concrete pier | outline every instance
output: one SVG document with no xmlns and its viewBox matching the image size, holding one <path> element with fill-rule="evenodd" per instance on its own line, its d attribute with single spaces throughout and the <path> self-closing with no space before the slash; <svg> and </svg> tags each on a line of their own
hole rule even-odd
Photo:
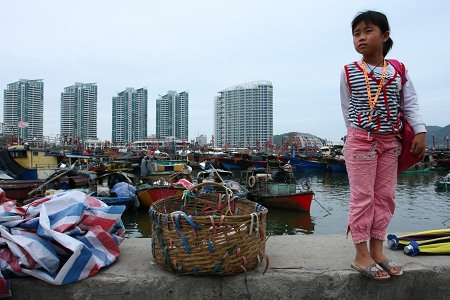
<svg viewBox="0 0 450 300">
<path fill-rule="evenodd" d="M 411 258 L 400 251 L 390 251 L 386 245 L 385 254 L 403 267 L 404 274 L 387 280 L 377 281 L 367 278 L 350 267 L 354 257 L 354 247 L 350 238 L 346 240 L 345 235 L 304 235 L 300 236 L 273 236 L 268 239 L 266 245 L 266 252 L 270 260 L 269 268 L 263 276 L 265 261 L 261 262 L 256 268 L 248 272 L 231 276 L 178 276 L 165 270 L 153 261 L 151 253 L 150 239 L 127 239 L 120 245 L 121 256 L 112 266 L 103 269 L 94 276 L 69 285 L 55 286 L 34 278 L 13 278 L 11 284 L 13 299 L 57 299 L 61 300 L 78 299 L 185 299 L 362 299 L 450 299 L 450 255 L 419 255 Z"/>
</svg>

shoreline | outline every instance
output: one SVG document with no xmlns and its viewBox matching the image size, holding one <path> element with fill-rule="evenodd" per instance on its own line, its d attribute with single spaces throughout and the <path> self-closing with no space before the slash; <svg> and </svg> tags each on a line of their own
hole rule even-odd
<svg viewBox="0 0 450 300">
<path fill-rule="evenodd" d="M 383 298 L 414 299 L 444 299 L 450 297 L 450 257 L 446 255 L 419 255 L 412 257 L 405 255 L 402 250 L 392 251 L 385 245 L 385 254 L 403 267 L 404 275 L 382 281 L 372 280 L 353 270 L 350 265 L 354 257 L 354 247 L 350 238 L 346 239 L 344 234 L 338 235 L 324 235 L 270 236 L 266 242 L 266 252 L 270 262 L 267 272 L 263 275 L 266 264 L 265 260 L 247 274 L 243 273 L 229 276 L 198 276 L 184 275 L 180 276 L 165 270 L 153 261 L 150 238 L 139 238 L 125 239 L 120 246 L 121 254 L 118 260 L 92 277 L 67 285 L 55 286 L 35 278 L 15 278 L 11 279 L 12 299 L 44 298 L 49 299 L 136 299 L 204 299 L 208 298 L 225 299 L 379 299 Z"/>
</svg>

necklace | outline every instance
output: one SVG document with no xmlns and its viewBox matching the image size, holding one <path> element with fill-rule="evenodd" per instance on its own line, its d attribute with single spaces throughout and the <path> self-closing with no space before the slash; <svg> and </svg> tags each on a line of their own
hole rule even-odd
<svg viewBox="0 0 450 300">
<path fill-rule="evenodd" d="M 369 122 L 373 121 L 372 120 L 372 116 L 375 105 L 378 99 L 380 93 L 382 89 L 384 81 L 386 74 L 386 67 L 387 65 L 385 60 L 383 60 L 383 65 L 382 76 L 379 82 L 378 88 L 374 99 L 372 101 L 372 97 L 369 80 L 367 72 L 365 62 L 364 64 L 364 59 L 362 59 L 362 67 L 365 79 L 367 92 L 370 110 L 370 114 L 368 118 Z"/>
<path fill-rule="evenodd" d="M 368 72 L 372 75 L 374 75 L 374 71 L 383 61 L 384 63 L 384 59 L 377 64 L 377 65 L 372 68 L 370 68 L 369 64 L 366 63 L 368 68 L 370 69 L 370 72 Z"/>
</svg>

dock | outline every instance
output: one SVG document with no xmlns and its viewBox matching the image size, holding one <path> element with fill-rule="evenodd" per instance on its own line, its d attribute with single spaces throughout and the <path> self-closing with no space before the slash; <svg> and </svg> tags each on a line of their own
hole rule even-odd
<svg viewBox="0 0 450 300">
<path fill-rule="evenodd" d="M 419 255 L 412 257 L 405 255 L 401 250 L 393 251 L 386 247 L 385 254 L 403 267 L 404 275 L 380 281 L 367 278 L 350 267 L 355 252 L 351 238 L 346 239 L 344 234 L 340 235 L 321 235 L 271 236 L 266 241 L 266 253 L 269 258 L 269 265 L 265 275 L 266 261 L 264 260 L 255 268 L 247 272 L 229 276 L 210 276 L 176 275 L 164 269 L 153 261 L 151 250 L 151 239 L 147 238 L 126 239 L 120 246 L 121 254 L 118 260 L 92 277 L 68 285 L 56 286 L 32 277 L 16 278 L 11 279 L 12 299 L 106 299 L 110 300 L 121 299 L 269 299 L 406 299 L 450 299 L 450 255 Z"/>
</svg>

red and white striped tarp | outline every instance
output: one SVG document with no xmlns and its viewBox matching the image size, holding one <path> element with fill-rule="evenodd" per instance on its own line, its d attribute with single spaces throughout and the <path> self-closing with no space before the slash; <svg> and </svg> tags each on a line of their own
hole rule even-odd
<svg viewBox="0 0 450 300">
<path fill-rule="evenodd" d="M 100 269 L 113 263 L 120 255 L 119 245 L 123 240 L 125 229 L 120 218 L 126 206 L 108 206 L 99 200 L 78 191 L 72 191 L 50 196 L 35 201 L 22 207 L 15 201 L 6 201 L 0 205 L 0 297 L 7 297 L 11 295 L 9 281 L 11 277 L 20 276 L 32 276 L 56 285 L 61 285 L 71 283 L 95 275 Z"/>
</svg>

